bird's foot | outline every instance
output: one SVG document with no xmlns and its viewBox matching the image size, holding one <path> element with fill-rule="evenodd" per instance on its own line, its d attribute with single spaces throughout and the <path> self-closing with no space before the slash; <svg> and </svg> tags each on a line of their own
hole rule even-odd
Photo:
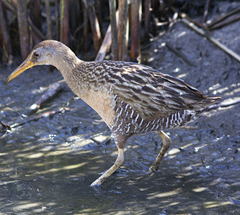
<svg viewBox="0 0 240 215">
<path fill-rule="evenodd" d="M 124 160 L 124 149 L 122 149 L 118 148 L 119 154 L 118 152 L 118 156 L 115 162 L 112 167 L 111 167 L 103 174 L 90 185 L 90 186 L 94 187 L 92 186 L 100 186 L 103 182 L 104 181 L 110 176 L 123 164 Z"/>
<path fill-rule="evenodd" d="M 93 187 L 101 186 L 102 182 L 109 176 L 107 175 L 106 177 L 106 171 L 105 173 L 93 182 L 92 183 L 90 186 Z"/>
<path fill-rule="evenodd" d="M 96 182 L 97 180 L 93 182 L 90 186 L 93 187 L 97 187 L 102 185 L 98 182 Z"/>
<path fill-rule="evenodd" d="M 156 172 L 158 171 L 158 167 L 160 166 L 156 165 L 153 164 L 149 169 L 149 171 L 148 169 L 149 173 Z"/>
<path fill-rule="evenodd" d="M 146 171 L 148 172 L 146 173 L 151 173 L 155 172 L 156 173 L 158 169 L 158 166 L 155 166 L 153 165 L 149 168 L 143 164 L 137 161 L 133 161 L 134 164 L 140 167 Z"/>
<path fill-rule="evenodd" d="M 133 161 L 134 164 L 139 167 L 147 171 L 148 171 L 149 168 L 141 163 L 137 161 Z"/>
</svg>

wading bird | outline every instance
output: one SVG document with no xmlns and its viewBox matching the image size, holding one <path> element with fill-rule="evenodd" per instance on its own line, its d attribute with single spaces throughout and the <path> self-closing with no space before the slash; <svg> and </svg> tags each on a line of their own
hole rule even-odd
<svg viewBox="0 0 240 215">
<path fill-rule="evenodd" d="M 118 149 L 118 155 L 114 164 L 101 176 L 90 185 L 99 185 L 122 165 L 124 161 L 124 147 L 128 138 L 136 133 L 140 133 L 152 131 L 157 131 L 162 138 L 163 144 L 161 150 L 152 166 L 149 169 L 149 171 L 156 171 L 164 155 L 172 142 L 169 136 L 162 130 L 181 126 L 192 120 L 202 112 L 209 105 L 214 103 L 219 100 L 219 97 L 212 97 L 206 96 L 195 88 L 185 83 L 184 81 L 162 73 L 150 67 L 134 63 L 117 61 L 85 62 L 81 60 L 66 46 L 60 42 L 52 40 L 46 40 L 36 45 L 27 58 L 6 80 L 6 84 L 12 80 L 27 69 L 37 65 L 53 65 L 61 72 L 66 82 L 73 92 L 94 109 L 99 114 L 110 129 L 114 137 L 116 145 Z"/>
</svg>

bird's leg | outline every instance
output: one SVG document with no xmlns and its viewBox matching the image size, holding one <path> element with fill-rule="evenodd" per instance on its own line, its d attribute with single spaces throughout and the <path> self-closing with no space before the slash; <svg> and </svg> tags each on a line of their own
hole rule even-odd
<svg viewBox="0 0 240 215">
<path fill-rule="evenodd" d="M 116 160 L 112 167 L 107 170 L 107 171 L 91 184 L 91 186 L 101 185 L 105 179 L 109 177 L 111 175 L 123 164 L 124 160 L 124 149 L 122 149 L 118 147 L 118 155 Z"/>
<path fill-rule="evenodd" d="M 155 171 L 157 171 L 161 161 L 162 161 L 163 158 L 165 153 L 166 153 L 170 146 L 172 142 L 170 137 L 162 131 L 160 131 L 158 132 L 162 139 L 163 143 L 163 145 L 160 152 L 155 160 L 153 164 L 149 169 L 150 172 Z"/>
</svg>

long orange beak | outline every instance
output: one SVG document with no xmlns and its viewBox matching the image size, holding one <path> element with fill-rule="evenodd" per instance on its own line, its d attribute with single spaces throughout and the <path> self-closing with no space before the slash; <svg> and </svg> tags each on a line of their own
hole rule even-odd
<svg viewBox="0 0 240 215">
<path fill-rule="evenodd" d="M 36 65 L 33 63 L 35 62 L 28 60 L 28 57 L 20 66 L 11 73 L 5 82 L 5 84 L 7 84 L 23 72 L 28 69 Z"/>
</svg>

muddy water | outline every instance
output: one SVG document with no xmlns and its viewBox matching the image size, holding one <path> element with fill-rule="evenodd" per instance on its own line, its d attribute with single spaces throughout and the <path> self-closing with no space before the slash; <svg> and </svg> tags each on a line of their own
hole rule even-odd
<svg viewBox="0 0 240 215">
<path fill-rule="evenodd" d="M 197 129 L 178 129 L 167 131 L 171 136 L 173 143 L 162 163 L 158 173 L 149 174 L 139 163 L 147 167 L 151 165 L 160 149 L 162 139 L 155 133 L 148 133 L 135 136 L 129 139 L 126 148 L 124 165 L 100 187 L 95 189 L 89 186 L 99 175 L 112 165 L 117 156 L 116 149 L 109 130 L 104 123 L 87 121 L 81 119 L 99 119 L 98 115 L 81 100 L 76 98 L 69 102 L 70 112 L 55 115 L 53 119 L 45 118 L 21 126 L 1 137 L 0 142 L 0 208 L 1 214 L 106 214 L 240 214 L 240 105 L 236 105 L 208 112 L 189 125 Z M 204 39 L 182 25 L 178 23 L 173 30 L 172 34 L 160 38 L 152 44 L 150 56 L 152 66 L 176 77 L 180 77 L 208 94 L 224 96 L 224 100 L 229 99 L 233 100 L 240 97 L 240 82 L 239 63 L 234 60 Z M 0 69 L 0 119 L 9 125 L 19 121 L 21 114 L 38 99 L 51 83 L 61 79 L 61 74 L 57 72 L 49 73 L 47 67 L 37 67 L 24 73 L 5 87 L 3 83 L 7 76 L 12 70 Z M 215 35 L 236 52 L 240 44 L 239 34 L 236 29 L 240 29 L 233 25 L 215 33 Z M 196 62 L 196 67 L 189 66 L 160 44 L 169 41 L 177 46 L 181 47 L 190 58 Z M 46 105 L 39 113 L 56 109 L 71 98 L 74 93 L 66 89 Z M 225 39 L 225 34 L 232 38 Z M 230 36 L 227 32 L 234 32 Z"/>
</svg>

